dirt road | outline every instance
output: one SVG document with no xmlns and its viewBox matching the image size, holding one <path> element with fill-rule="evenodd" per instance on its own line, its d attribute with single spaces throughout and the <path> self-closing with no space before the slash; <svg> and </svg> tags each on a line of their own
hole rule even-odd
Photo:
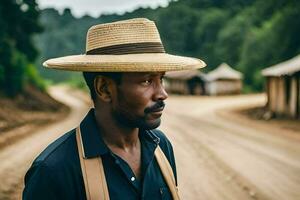
<svg viewBox="0 0 300 200">
<path fill-rule="evenodd" d="M 261 130 L 259 124 L 251 122 L 232 121 L 233 118 L 226 114 L 227 118 L 221 117 L 216 113 L 224 108 L 228 109 L 254 105 L 263 105 L 265 101 L 265 97 L 261 95 L 247 95 L 249 96 L 229 97 L 221 97 L 217 98 L 211 97 L 174 97 L 169 99 L 168 104 L 161 129 L 165 131 L 173 142 L 177 159 L 179 179 L 182 195 L 186 199 L 232 200 L 249 199 L 296 200 L 300 199 L 300 142 L 286 133 L 278 134 L 278 128 L 270 126 Z M 300 129 L 298 133 L 298 140 L 300 135 Z"/>
<path fill-rule="evenodd" d="M 246 121 L 234 121 L 231 115 L 221 116 L 217 113 L 224 108 L 234 108 L 247 105 L 255 105 L 264 104 L 264 95 L 251 95 L 249 96 L 225 97 L 179 97 L 173 96 L 168 99 L 167 104 L 161 127 L 173 143 L 177 162 L 179 184 L 183 199 L 196 200 L 239 200 L 256 199 L 265 200 L 269 199 L 276 200 L 300 200 L 300 141 L 279 133 L 277 127 L 261 128 L 254 121 L 248 125 Z M 33 158 L 50 142 L 67 130 L 74 127 L 87 111 L 87 104 L 83 103 L 81 98 L 75 98 L 63 89 L 51 93 L 57 98 L 71 106 L 72 112 L 67 119 L 57 124 L 52 125 L 31 135 L 25 139 L 0 151 L 1 164 L 0 169 L 0 199 L 19 199 L 22 188 L 22 179 Z"/>
</svg>

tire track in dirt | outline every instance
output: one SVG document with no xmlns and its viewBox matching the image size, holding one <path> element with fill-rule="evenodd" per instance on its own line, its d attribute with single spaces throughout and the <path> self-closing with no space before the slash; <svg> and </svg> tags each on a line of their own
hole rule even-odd
<svg viewBox="0 0 300 200">
<path fill-rule="evenodd" d="M 173 116 L 171 122 L 165 125 L 171 130 L 176 130 L 176 135 L 174 140 L 178 140 L 178 135 L 183 133 L 186 134 L 182 138 L 181 145 L 188 144 L 189 149 L 188 153 L 194 152 L 194 157 L 191 163 L 192 165 L 196 165 L 197 160 L 201 160 L 197 166 L 197 171 L 194 171 L 191 177 L 195 184 L 183 184 L 184 190 L 183 192 L 185 199 L 197 199 L 201 196 L 201 199 L 218 200 L 220 199 L 225 200 L 237 199 L 250 200 L 250 199 L 265 200 L 270 199 L 261 192 L 251 183 L 234 170 L 221 159 L 219 158 L 217 154 L 213 151 L 198 137 L 190 132 L 200 132 L 195 128 L 191 128 L 195 123 L 188 123 L 186 116 L 184 119 L 178 116 Z M 191 195 L 189 187 L 196 186 L 199 190 Z M 178 162 L 187 162 L 187 158 L 176 155 L 177 160 L 182 159 Z M 190 172 L 184 169 L 179 174 L 181 177 Z M 202 178 L 196 179 L 196 174 L 203 170 L 201 177 Z M 182 147 L 175 149 L 177 153 L 182 150 Z M 206 184 L 199 186 L 201 182 L 206 182 Z M 182 126 L 184 122 L 189 128 Z M 202 195 L 206 193 L 208 194 L 203 198 Z M 201 130 L 205 135 L 205 131 Z"/>
</svg>

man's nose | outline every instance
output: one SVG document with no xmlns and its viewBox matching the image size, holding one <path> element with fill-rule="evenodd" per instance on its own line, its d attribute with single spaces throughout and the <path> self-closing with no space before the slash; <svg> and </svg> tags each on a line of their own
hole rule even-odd
<svg viewBox="0 0 300 200">
<path fill-rule="evenodd" d="M 155 93 L 155 98 L 156 102 L 158 100 L 162 100 L 162 101 L 168 98 L 168 94 L 165 89 L 162 83 L 159 83 L 156 88 Z"/>
</svg>

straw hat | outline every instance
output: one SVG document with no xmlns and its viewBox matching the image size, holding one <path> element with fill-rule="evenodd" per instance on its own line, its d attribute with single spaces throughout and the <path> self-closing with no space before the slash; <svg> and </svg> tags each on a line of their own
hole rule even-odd
<svg viewBox="0 0 300 200">
<path fill-rule="evenodd" d="M 194 58 L 171 55 L 166 53 L 162 44 L 159 33 L 154 22 L 144 18 L 137 18 L 134 19 L 119 21 L 111 23 L 101 24 L 93 26 L 88 30 L 86 42 L 86 53 L 82 55 L 74 55 L 50 59 L 44 62 L 43 65 L 48 68 L 76 71 L 103 72 L 136 72 L 169 71 L 195 69 L 205 67 L 206 65 L 202 60 Z"/>
</svg>

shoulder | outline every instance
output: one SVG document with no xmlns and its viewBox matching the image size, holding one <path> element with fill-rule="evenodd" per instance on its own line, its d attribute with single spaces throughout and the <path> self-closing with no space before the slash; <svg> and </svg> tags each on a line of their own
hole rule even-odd
<svg viewBox="0 0 300 200">
<path fill-rule="evenodd" d="M 75 130 L 71 130 L 63 135 L 59 138 L 46 147 L 46 149 L 42 151 L 38 157 L 34 160 L 33 164 L 41 164 L 50 168 L 58 166 L 62 163 L 65 163 L 74 157 L 74 153 L 76 153 L 76 145 Z"/>
<path fill-rule="evenodd" d="M 80 169 L 79 161 L 76 143 L 75 132 L 74 130 L 69 131 L 71 132 L 66 133 L 48 146 L 33 162 L 31 166 L 27 172 L 25 176 L 25 184 L 28 185 L 45 181 L 49 181 L 54 180 L 55 182 L 60 181 L 60 178 L 65 178 L 71 173 Z"/>
<path fill-rule="evenodd" d="M 79 158 L 76 158 L 76 146 L 75 131 L 73 130 L 67 133 L 66 133 L 48 146 L 34 161 L 25 176 L 25 187 L 23 193 L 23 199 L 58 199 L 62 188 L 65 188 L 65 185 L 71 186 L 71 180 L 74 180 L 74 176 L 73 179 L 70 174 L 74 174 L 74 172 L 78 170 L 75 164 L 73 163 L 78 162 L 79 164 Z M 47 194 L 47 197 L 44 195 Z"/>
</svg>

